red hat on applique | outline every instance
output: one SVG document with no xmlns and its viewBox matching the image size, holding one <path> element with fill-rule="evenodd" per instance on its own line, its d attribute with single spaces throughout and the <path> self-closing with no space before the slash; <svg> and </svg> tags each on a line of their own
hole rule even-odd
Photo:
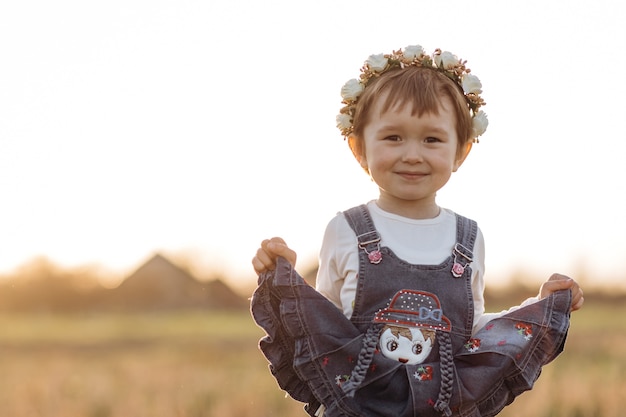
<svg viewBox="0 0 626 417">
<path fill-rule="evenodd" d="M 375 316 L 373 321 L 379 323 L 387 323 L 400 326 L 419 327 L 449 332 L 451 329 L 451 323 L 449 319 L 444 316 L 439 300 L 436 295 L 426 292 L 406 289 L 397 292 L 387 308 L 380 310 Z"/>
</svg>

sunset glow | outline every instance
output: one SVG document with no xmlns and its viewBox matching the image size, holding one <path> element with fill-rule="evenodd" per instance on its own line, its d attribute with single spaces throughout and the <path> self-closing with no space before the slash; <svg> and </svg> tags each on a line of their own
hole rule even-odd
<svg viewBox="0 0 626 417">
<path fill-rule="evenodd" d="M 463 166 L 439 195 L 439 204 L 478 220 L 487 243 L 487 279 L 496 282 L 520 269 L 542 273 L 584 274 L 608 284 L 624 277 L 619 267 L 626 252 L 626 197 L 622 183 L 626 176 L 626 134 L 623 128 L 626 88 L 619 74 L 626 66 L 625 3 L 604 0 L 595 2 L 535 1 L 514 4 L 492 0 L 478 3 L 400 1 L 382 10 L 374 1 L 304 2 L 114 0 L 107 2 L 10 2 L 0 6 L 0 192 L 0 273 L 6 273 L 41 254 L 66 267 L 95 263 L 119 272 L 132 270 L 155 251 L 193 256 L 200 267 L 222 271 L 242 284 L 255 281 L 249 262 L 262 239 L 280 235 L 298 251 L 302 266 L 314 262 L 326 224 L 335 213 L 377 197 L 377 191 L 355 161 L 334 125 L 343 82 L 356 76 L 366 56 L 417 43 L 431 50 L 437 47 L 455 51 L 482 80 L 490 126 Z"/>
</svg>

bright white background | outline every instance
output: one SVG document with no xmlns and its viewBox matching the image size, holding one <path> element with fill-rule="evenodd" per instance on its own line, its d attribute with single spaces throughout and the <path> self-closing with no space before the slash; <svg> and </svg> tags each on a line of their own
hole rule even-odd
<svg viewBox="0 0 626 417">
<path fill-rule="evenodd" d="M 375 198 L 378 192 L 359 168 L 334 125 L 340 105 L 339 89 L 346 80 L 356 77 L 366 56 L 421 43 L 429 52 L 438 46 L 468 60 L 468 66 L 482 80 L 490 126 L 464 165 L 439 195 L 439 203 L 478 221 L 486 237 L 488 280 L 495 283 L 519 269 L 545 274 L 556 271 L 605 283 L 622 281 L 626 247 L 626 163 L 625 96 L 626 6 L 618 1 L 363 1 L 206 1 L 174 0 L 42 1 L 2 2 L 0 13 L 0 273 L 8 272 L 41 254 L 66 267 L 97 263 L 123 275 L 156 251 L 191 256 L 201 267 L 223 272 L 241 285 L 255 282 L 249 262 L 262 238 L 281 235 L 299 252 L 302 267 L 314 262 L 326 223 L 338 211 Z"/>
</svg>

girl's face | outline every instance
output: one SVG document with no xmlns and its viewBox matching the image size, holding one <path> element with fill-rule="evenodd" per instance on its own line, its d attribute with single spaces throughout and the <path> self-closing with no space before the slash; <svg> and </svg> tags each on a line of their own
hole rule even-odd
<svg viewBox="0 0 626 417">
<path fill-rule="evenodd" d="M 379 342 L 381 353 L 387 358 L 396 360 L 402 363 L 411 365 L 423 363 L 431 352 L 432 348 L 432 343 L 430 339 L 425 339 L 423 334 L 418 328 L 410 328 L 412 339 L 402 336 L 395 336 L 389 327 L 382 334 Z"/>
<path fill-rule="evenodd" d="M 459 157 L 455 118 L 449 98 L 443 98 L 438 115 L 426 112 L 421 116 L 411 114 L 411 106 L 395 107 L 384 113 L 379 110 L 386 97 L 380 97 L 373 107 L 363 134 L 363 150 L 359 161 L 363 167 L 368 169 L 372 179 L 378 185 L 380 192 L 378 204 L 383 210 L 411 218 L 429 218 L 436 217 L 439 211 L 435 201 L 436 192 L 446 184 L 452 173 L 458 169 L 467 155 L 471 145 Z"/>
</svg>

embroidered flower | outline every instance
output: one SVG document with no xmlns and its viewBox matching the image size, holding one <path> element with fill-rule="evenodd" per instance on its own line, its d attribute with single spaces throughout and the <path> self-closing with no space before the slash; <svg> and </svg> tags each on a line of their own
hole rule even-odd
<svg viewBox="0 0 626 417">
<path fill-rule="evenodd" d="M 481 110 L 472 118 L 471 133 L 471 138 L 476 138 L 481 135 L 486 131 L 488 125 L 488 121 L 486 113 Z"/>
<path fill-rule="evenodd" d="M 410 45 L 412 46 L 407 46 L 404 50 L 403 54 L 406 59 L 412 60 L 417 57 L 420 57 L 423 53 L 424 55 L 424 50 L 422 46 L 418 45 Z"/>
<path fill-rule="evenodd" d="M 470 352 L 475 352 L 480 348 L 481 344 L 481 340 L 476 338 L 471 338 L 465 343 L 464 347 Z"/>
<path fill-rule="evenodd" d="M 414 376 L 415 379 L 422 381 L 429 381 L 433 379 L 433 368 L 430 366 L 419 366 L 413 376 Z"/>
<path fill-rule="evenodd" d="M 358 98 L 364 89 L 364 85 L 360 83 L 358 79 L 352 79 L 347 82 L 344 85 L 341 89 L 341 96 L 344 100 L 348 101 L 352 101 Z"/>
<path fill-rule="evenodd" d="M 465 94 L 478 94 L 482 93 L 482 85 L 478 77 L 472 74 L 465 74 L 462 78 L 462 87 Z"/>
<path fill-rule="evenodd" d="M 335 380 L 336 385 L 341 386 L 350 379 L 350 375 L 336 375 Z"/>
<path fill-rule="evenodd" d="M 532 338 L 532 325 L 525 323 L 521 322 L 517 322 L 519 323 L 516 323 L 515 327 L 520 335 L 524 336 L 525 340 L 528 340 Z"/>
<path fill-rule="evenodd" d="M 371 71 L 378 72 L 382 72 L 387 66 L 388 62 L 388 58 L 386 58 L 384 54 L 369 55 L 371 56 L 367 59 L 366 63 Z"/>
</svg>

